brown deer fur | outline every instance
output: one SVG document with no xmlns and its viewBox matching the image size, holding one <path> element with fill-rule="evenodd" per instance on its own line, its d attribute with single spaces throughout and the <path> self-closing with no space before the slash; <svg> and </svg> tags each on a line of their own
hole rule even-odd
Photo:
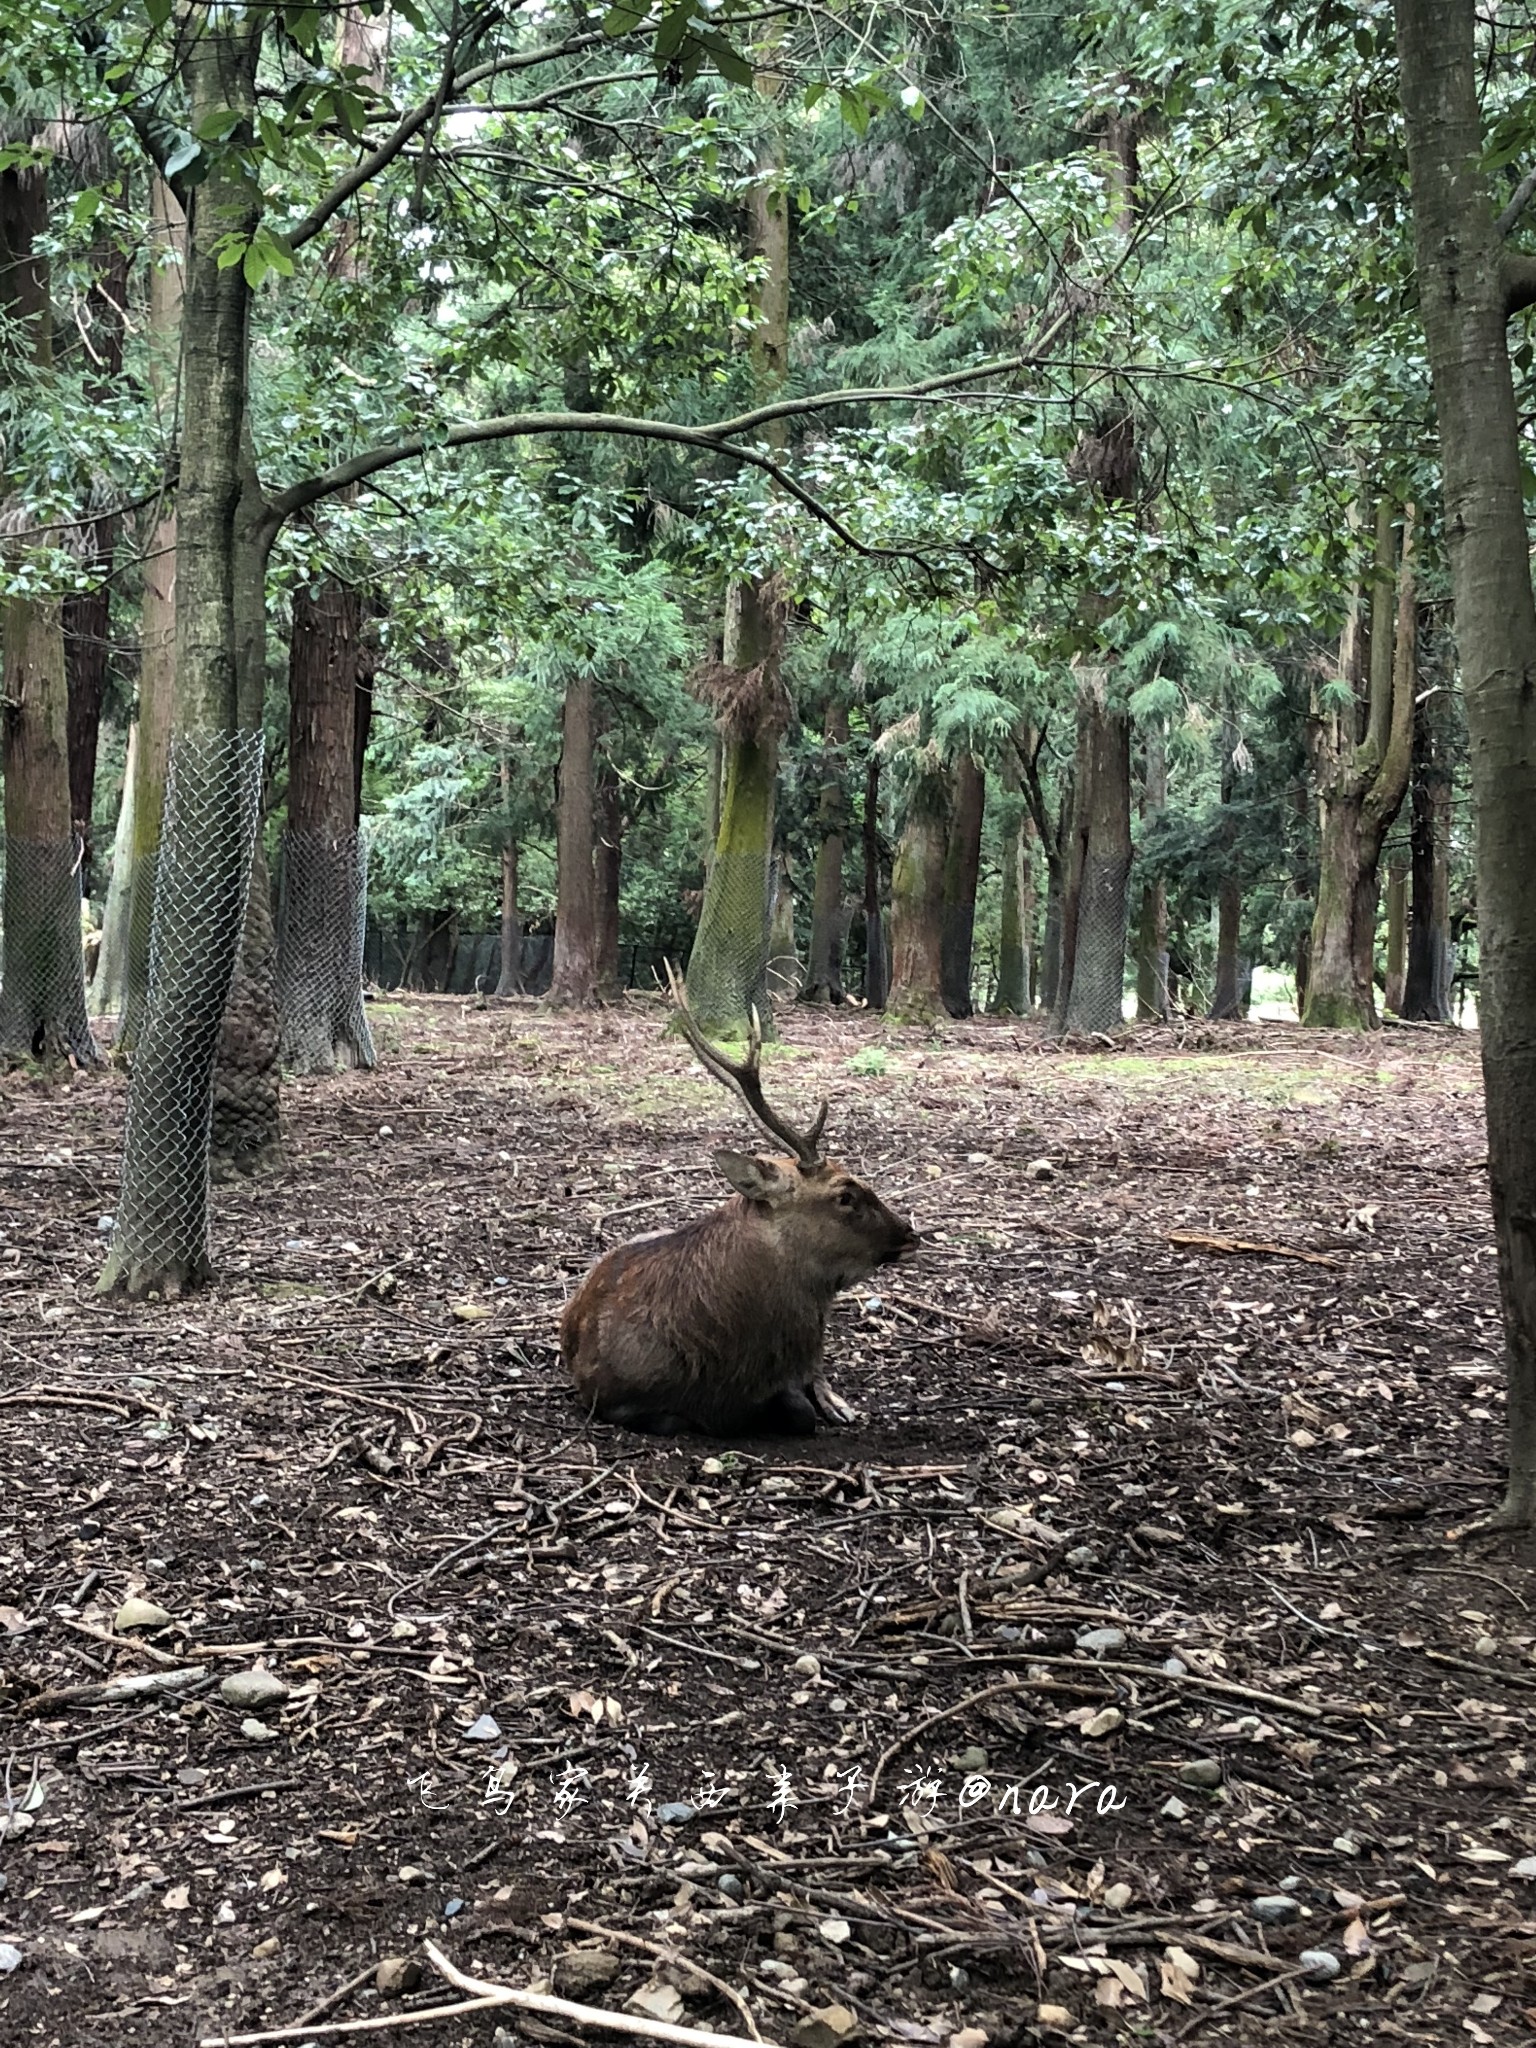
<svg viewBox="0 0 1536 2048">
<path fill-rule="evenodd" d="M 691 1428 L 729 1436 L 758 1430 L 813 1434 L 817 1414 L 846 1414 L 820 1381 L 826 1314 L 835 1293 L 916 1248 L 918 1234 L 836 1161 L 720 1152 L 714 1161 L 738 1193 L 714 1211 L 674 1231 L 644 1235 L 608 1253 L 595 1266 L 561 1318 L 561 1355 L 582 1402 L 601 1419 L 664 1435 Z"/>
</svg>

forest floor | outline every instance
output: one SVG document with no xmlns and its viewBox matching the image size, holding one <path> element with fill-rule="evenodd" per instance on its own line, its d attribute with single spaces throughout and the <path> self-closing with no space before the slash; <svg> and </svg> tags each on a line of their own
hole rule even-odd
<svg viewBox="0 0 1536 2048">
<path fill-rule="evenodd" d="M 697 1213 L 717 1197 L 707 1150 L 745 1122 L 639 999 L 593 1020 L 413 997 L 376 1006 L 380 1068 L 287 1088 L 288 1165 L 263 1183 L 216 1190 L 216 1289 L 138 1308 L 93 1296 L 112 1208 L 125 1087 L 120 1075 L 6 1081 L 0 1132 L 0 2039 L 163 2048 L 269 2030 L 319 2042 L 332 2025 L 453 2001 L 439 1977 L 379 1991 L 373 1966 L 435 1944 L 469 1975 L 796 2047 L 1127 2041 L 1516 2043 L 1536 2030 L 1535 1586 L 1531 1548 L 1465 1533 L 1499 1499 L 1501 1387 L 1476 1044 L 1453 1033 L 1391 1031 L 1364 1042 L 1271 1025 L 1150 1030 L 1074 1055 L 1004 1022 L 896 1032 L 861 1014 L 792 1015 L 764 1065 L 791 1116 L 830 1094 L 832 1148 L 931 1235 L 915 1264 L 846 1296 L 834 1314 L 829 1375 L 862 1419 L 809 1441 L 655 1443 L 584 1421 L 559 1378 L 558 1308 L 599 1247 Z M 423 2044 L 593 2040 L 583 2023 L 488 2011 L 411 2027 Z M 103 1699 L 70 1690 L 193 1668 L 185 1690 Z M 261 1665 L 288 1691 L 229 1703 L 220 1684 Z M 114 1633 L 129 1596 L 165 1610 L 160 1626 Z"/>
</svg>

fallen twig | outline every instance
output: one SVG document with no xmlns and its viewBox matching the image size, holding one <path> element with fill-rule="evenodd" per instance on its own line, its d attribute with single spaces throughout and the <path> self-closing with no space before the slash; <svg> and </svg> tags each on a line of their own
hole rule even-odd
<svg viewBox="0 0 1536 2048">
<path fill-rule="evenodd" d="M 985 1688 L 968 1696 L 951 1706 L 930 1715 L 894 1740 L 882 1753 L 874 1765 L 868 1789 L 868 1801 L 872 1806 L 881 1775 L 886 1765 L 905 1748 L 932 1727 L 988 1699 L 1003 1695 L 1016 1693 L 1026 1686 L 1027 1680 L 1014 1679 Z"/>
<path fill-rule="evenodd" d="M 1167 1239 L 1172 1244 L 1223 1255 L 1252 1254 L 1285 1258 L 1337 1269 L 1346 1262 L 1332 1256 L 1269 1242 L 1252 1241 L 1192 1232 L 1170 1232 Z"/>
<path fill-rule="evenodd" d="M 1307 1967 L 1290 1969 L 1223 1999 L 1193 2017 L 1173 2038 L 1177 2042 L 1185 2040 L 1222 2014 L 1248 2002 L 1268 1990 L 1274 1990 L 1306 1978 L 1311 1973 Z"/>
<path fill-rule="evenodd" d="M 663 1944 L 579 1918 L 567 1915 L 564 1921 L 567 1927 L 636 1948 L 668 1963 L 684 1968 L 713 1987 L 736 2006 L 752 2038 L 760 2042 L 762 2038 L 749 2007 L 739 1992 L 690 1958 Z"/>
<path fill-rule="evenodd" d="M 58 1688 L 38 1694 L 22 1704 L 21 1712 L 27 1717 L 35 1718 L 59 1705 L 107 1703 L 163 1692 L 179 1692 L 206 1681 L 209 1675 L 205 1666 L 199 1665 L 180 1669 L 136 1674 L 113 1680 Z"/>
</svg>

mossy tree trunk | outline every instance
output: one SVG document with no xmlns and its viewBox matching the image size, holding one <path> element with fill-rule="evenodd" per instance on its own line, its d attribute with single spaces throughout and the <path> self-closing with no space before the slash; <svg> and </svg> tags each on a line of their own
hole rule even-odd
<svg viewBox="0 0 1536 2048">
<path fill-rule="evenodd" d="M 1336 707 L 1315 694 L 1309 730 L 1320 816 L 1319 876 L 1310 950 L 1304 1024 L 1365 1030 L 1375 1025 L 1374 974 L 1379 854 L 1407 787 L 1411 758 L 1413 700 L 1417 678 L 1414 507 L 1405 506 L 1400 562 L 1391 503 L 1378 505 L 1368 621 L 1359 589 L 1353 594 L 1341 639 L 1337 681 L 1353 701 Z"/>
<path fill-rule="evenodd" d="M 79 866 L 72 820 L 66 664 L 61 605 L 56 599 L 19 593 L 8 599 L 3 612 L 3 705 L 0 709 L 0 761 L 3 765 L 6 848 L 3 913 L 4 957 L 0 993 L 0 1060 L 67 1059 L 90 1065 L 97 1059 L 87 1017 L 81 936 Z M 42 369 L 51 364 L 53 346 L 48 256 L 48 180 L 46 167 L 28 164 L 0 171 L 0 314 L 13 324 L 14 342 Z"/>
<path fill-rule="evenodd" d="M 124 851 L 127 867 L 121 884 L 126 905 L 121 1004 L 114 1051 L 131 1054 L 142 1031 L 147 999 L 154 889 L 162 825 L 174 703 L 177 522 L 174 503 L 162 509 L 150 528 L 142 564 L 141 649 L 137 735 L 131 802 L 132 828 Z M 173 428 L 186 258 L 186 216 L 178 199 L 162 179 L 154 176 L 150 193 L 148 318 L 146 340 L 148 382 L 161 438 L 169 440 Z"/>
<path fill-rule="evenodd" d="M 1522 437 L 1508 354 L 1506 322 L 1512 309 L 1536 303 L 1536 262 L 1502 250 L 1486 173 L 1474 0 L 1396 0 L 1397 32 L 1414 220 L 1418 284 L 1438 419 L 1446 530 L 1469 736 L 1476 821 L 1480 967 L 1479 1012 L 1489 1143 L 1489 1168 L 1508 1374 L 1508 1488 L 1500 1520 L 1522 1528 L 1536 1521 L 1536 888 L 1536 804 L 1531 789 L 1536 757 L 1536 619 L 1524 498 Z"/>
<path fill-rule="evenodd" d="M 942 953 L 942 981 L 944 1006 L 953 1017 L 969 1017 L 972 1013 L 972 978 L 976 897 L 979 880 L 986 791 L 983 769 L 968 748 L 953 763 L 950 821 L 945 854 Z"/>
<path fill-rule="evenodd" d="M 847 706 L 835 686 L 826 706 L 823 731 L 822 778 L 817 810 L 817 855 L 814 880 L 808 973 L 803 999 L 820 1004 L 843 1002 L 843 867 L 848 808 L 844 782 L 849 727 Z"/>
<path fill-rule="evenodd" d="M 241 263 L 219 266 L 229 235 L 248 242 L 259 220 L 260 196 L 236 153 L 250 138 L 263 17 L 196 7 L 183 22 L 183 65 L 192 127 L 227 126 L 230 148 L 213 153 L 205 179 L 189 194 L 185 315 L 182 326 L 181 391 L 183 407 L 178 513 L 174 756 L 178 765 L 177 885 L 199 893 L 157 919 L 154 984 L 133 1067 L 117 1224 L 101 1287 L 171 1295 L 204 1279 L 209 1272 L 208 1195 L 215 1058 L 245 926 L 256 812 L 251 769 L 259 757 L 259 731 L 241 739 L 241 668 L 253 630 L 251 573 L 265 564 L 252 539 L 242 543 L 250 294 Z M 156 890 L 163 909 L 172 902 L 165 854 Z"/>
<path fill-rule="evenodd" d="M 780 677 L 787 609 L 776 578 L 735 585 L 728 595 L 720 674 L 712 691 L 720 714 L 721 755 L 719 821 L 687 977 L 690 1005 L 703 1031 L 732 1040 L 745 1038 L 754 1007 L 766 1038 L 774 1034 L 766 980 L 770 938 L 770 891 L 779 739 L 787 709 Z M 751 356 L 755 397 L 767 402 L 782 390 L 787 372 L 790 307 L 790 242 L 783 131 L 775 109 L 782 82 L 772 66 L 779 31 L 772 30 L 757 77 L 766 129 L 747 203 L 749 253 L 760 265 Z M 781 451 L 786 443 L 781 421 L 770 426 L 764 437 L 769 447 Z"/>
</svg>

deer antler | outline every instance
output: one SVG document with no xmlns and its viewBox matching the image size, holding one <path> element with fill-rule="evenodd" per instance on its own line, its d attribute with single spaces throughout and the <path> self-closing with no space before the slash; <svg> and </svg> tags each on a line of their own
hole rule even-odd
<svg viewBox="0 0 1536 2048">
<path fill-rule="evenodd" d="M 702 1035 L 688 1007 L 685 983 L 670 960 L 665 963 L 670 992 L 684 1035 L 704 1068 L 739 1093 L 748 1109 L 767 1132 L 790 1148 L 803 1168 L 817 1164 L 820 1157 L 819 1146 L 829 1107 L 824 1099 L 813 1123 L 806 1133 L 799 1133 L 770 1108 L 765 1099 L 760 1071 L 762 1037 L 760 1021 L 755 1005 L 750 1008 L 750 1033 L 747 1057 L 740 1063 L 732 1061 Z"/>
</svg>

